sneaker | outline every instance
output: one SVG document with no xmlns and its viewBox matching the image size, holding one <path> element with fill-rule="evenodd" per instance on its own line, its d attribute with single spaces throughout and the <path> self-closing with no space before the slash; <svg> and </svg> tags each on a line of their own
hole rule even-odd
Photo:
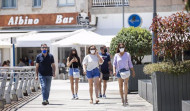
<svg viewBox="0 0 190 111">
<path fill-rule="evenodd" d="M 47 105 L 47 101 L 45 99 L 42 103 L 42 105 Z"/>
<path fill-rule="evenodd" d="M 106 100 L 106 95 L 104 93 L 102 98 L 105 98 Z"/>
<path fill-rule="evenodd" d="M 76 99 L 78 99 L 78 95 L 76 93 L 75 98 Z"/>
<path fill-rule="evenodd" d="M 102 94 L 99 94 L 99 98 L 102 98 Z"/>
<path fill-rule="evenodd" d="M 73 93 L 73 98 L 71 99 L 75 99 L 75 95 Z"/>
<path fill-rule="evenodd" d="M 46 103 L 49 104 L 49 102 L 50 101 L 46 100 Z"/>
</svg>

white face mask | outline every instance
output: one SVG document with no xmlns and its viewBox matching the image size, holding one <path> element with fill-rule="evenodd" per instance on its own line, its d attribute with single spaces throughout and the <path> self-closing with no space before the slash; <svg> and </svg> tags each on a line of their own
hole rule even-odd
<svg viewBox="0 0 190 111">
<path fill-rule="evenodd" d="M 120 48 L 120 50 L 119 48 L 120 52 L 124 52 L 124 49 L 126 48 Z"/>
<path fill-rule="evenodd" d="M 94 54 L 95 52 L 95 50 L 90 50 L 91 54 Z"/>
</svg>

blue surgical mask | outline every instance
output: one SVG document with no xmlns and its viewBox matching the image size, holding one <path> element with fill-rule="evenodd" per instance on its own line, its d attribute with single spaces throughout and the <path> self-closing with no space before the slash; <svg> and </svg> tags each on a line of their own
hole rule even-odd
<svg viewBox="0 0 190 111">
<path fill-rule="evenodd" d="M 43 50 L 42 53 L 45 53 L 43 54 L 47 53 L 47 50 Z"/>
</svg>

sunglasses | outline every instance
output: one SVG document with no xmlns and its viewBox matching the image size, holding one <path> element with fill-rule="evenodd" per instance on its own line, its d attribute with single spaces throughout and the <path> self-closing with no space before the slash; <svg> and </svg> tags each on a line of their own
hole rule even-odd
<svg viewBox="0 0 190 111">
<path fill-rule="evenodd" d="M 97 50 L 94 48 L 90 48 L 90 50 Z"/>
<path fill-rule="evenodd" d="M 47 49 L 49 47 L 40 47 L 43 49 Z"/>
<path fill-rule="evenodd" d="M 118 47 L 121 48 L 125 48 L 123 47 Z"/>
</svg>

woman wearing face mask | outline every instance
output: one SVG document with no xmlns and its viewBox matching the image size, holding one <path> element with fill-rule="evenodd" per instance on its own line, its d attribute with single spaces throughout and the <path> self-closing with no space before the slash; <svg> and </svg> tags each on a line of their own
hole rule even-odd
<svg viewBox="0 0 190 111">
<path fill-rule="evenodd" d="M 78 56 L 76 49 L 73 48 L 70 53 L 69 57 L 67 59 L 67 65 L 69 68 L 69 76 L 71 85 L 71 89 L 73 97 L 72 99 L 78 99 L 78 84 L 79 78 L 73 78 L 73 72 L 80 72 L 79 69 L 80 66 L 81 68 L 80 58 Z M 74 91 L 74 79 L 75 81 L 75 94 Z"/>
<path fill-rule="evenodd" d="M 113 64 L 113 73 L 116 77 L 116 73 L 117 75 L 119 86 L 120 94 L 122 101 L 122 102 L 124 106 L 127 105 L 128 105 L 128 101 L 127 97 L 128 91 L 128 82 L 129 78 L 123 79 L 121 78 L 120 73 L 122 71 L 126 71 L 131 69 L 132 73 L 132 76 L 135 77 L 135 72 L 133 68 L 133 65 L 131 61 L 131 57 L 129 53 L 127 51 L 126 53 L 125 46 L 123 43 L 119 43 L 118 46 L 117 50 L 115 51 L 117 52 L 114 57 Z M 124 93 L 123 90 L 123 81 L 124 83 Z M 123 98 L 123 92 L 125 96 Z"/>
<path fill-rule="evenodd" d="M 90 104 L 93 104 L 93 79 L 94 81 L 94 85 L 95 89 L 96 99 L 95 103 L 98 104 L 99 101 L 98 96 L 98 91 L 99 79 L 100 73 L 98 67 L 100 66 L 98 65 L 103 63 L 103 59 L 100 56 L 95 46 L 94 47 L 93 45 L 89 47 L 88 50 L 88 55 L 86 55 L 83 61 L 83 65 L 84 75 L 85 73 L 88 79 L 89 85 L 90 100 Z"/>
</svg>

